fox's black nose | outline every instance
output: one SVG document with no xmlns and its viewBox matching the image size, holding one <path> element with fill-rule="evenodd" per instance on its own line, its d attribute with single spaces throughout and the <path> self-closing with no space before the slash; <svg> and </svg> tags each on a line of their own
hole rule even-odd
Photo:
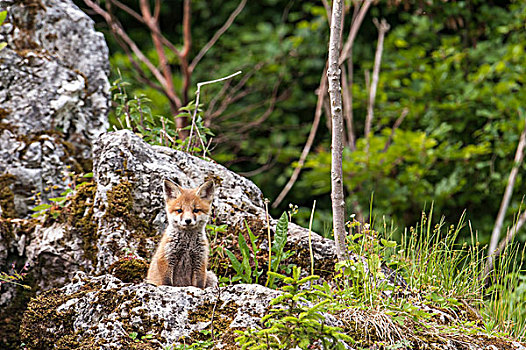
<svg viewBox="0 0 526 350">
<path fill-rule="evenodd" d="M 186 224 L 190 224 L 192 220 L 190 219 L 185 219 Z"/>
</svg>

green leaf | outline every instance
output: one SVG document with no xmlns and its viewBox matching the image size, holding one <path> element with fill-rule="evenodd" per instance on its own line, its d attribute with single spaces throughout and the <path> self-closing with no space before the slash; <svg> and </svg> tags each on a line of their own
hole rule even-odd
<svg viewBox="0 0 526 350">
<path fill-rule="evenodd" d="M 227 249 L 225 249 L 225 251 L 230 260 L 232 264 L 232 266 L 238 275 L 242 275 L 243 273 L 243 268 L 240 262 L 239 261 L 232 252 Z"/>
<path fill-rule="evenodd" d="M 238 237 L 238 241 L 241 252 L 243 259 L 242 264 L 244 269 L 245 275 L 247 278 L 246 282 L 249 283 L 251 282 L 251 277 L 250 256 L 250 251 L 245 239 L 241 232 L 240 232 Z"/>
<path fill-rule="evenodd" d="M 52 207 L 53 205 L 47 203 L 43 203 L 39 205 L 30 209 L 33 211 L 41 211 L 46 210 Z"/>
<path fill-rule="evenodd" d="M 0 45 L 0 51 L 6 47 L 7 45 L 7 43 L 5 42 L 1 42 Z"/>
<path fill-rule="evenodd" d="M 2 25 L 5 20 L 7 16 L 7 11 L 0 11 L 0 25 Z"/>
</svg>

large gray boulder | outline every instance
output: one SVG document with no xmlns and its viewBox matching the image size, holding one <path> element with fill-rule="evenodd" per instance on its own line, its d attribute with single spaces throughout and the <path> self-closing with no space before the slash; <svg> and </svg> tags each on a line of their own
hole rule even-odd
<svg viewBox="0 0 526 350">
<path fill-rule="evenodd" d="M 36 204 L 31 197 L 39 193 L 42 200 L 59 196 L 72 181 L 68 174 L 73 171 L 79 174 L 91 171 L 91 143 L 108 128 L 107 115 L 110 100 L 108 76 L 109 72 L 108 49 L 102 34 L 95 31 L 94 22 L 69 0 L 0 0 L 0 11 L 7 10 L 8 14 L 4 25 L 0 26 L 0 42 L 7 42 L 7 47 L 0 51 L 0 265 L 2 272 L 13 273 L 9 265 L 14 264 L 17 271 L 29 273 L 24 282 L 33 286 L 31 291 L 9 284 L 0 285 L 0 349 L 19 348 L 17 327 L 26 303 L 37 289 L 41 290 L 64 284 L 70 280 L 72 270 L 83 268 L 84 254 L 64 254 L 64 246 L 72 245 L 66 249 L 81 252 L 83 248 L 75 246 L 77 237 L 60 236 L 69 230 L 52 230 L 34 221 L 27 220 Z M 30 271 L 21 271 L 26 262 Z M 60 265 L 69 258 L 66 268 Z"/>
<path fill-rule="evenodd" d="M 234 285 L 217 290 L 210 288 L 203 290 L 193 287 L 178 287 L 123 283 L 112 275 L 90 278 L 80 271 L 70 284 L 61 289 L 42 294 L 29 305 L 21 329 L 22 339 L 30 349 L 44 349 L 51 348 L 53 344 L 62 349 L 164 349 L 176 344 L 191 344 L 202 337 L 209 338 L 200 331 L 210 331 L 214 326 L 216 338 L 215 344 L 217 348 L 234 348 L 235 330 L 242 330 L 256 327 L 260 318 L 265 314 L 271 300 L 277 296 L 279 292 L 257 285 Z"/>
<path fill-rule="evenodd" d="M 79 173 L 90 171 L 91 143 L 108 128 L 107 115 L 109 106 L 108 59 L 108 49 L 102 34 L 95 31 L 93 21 L 69 0 L 41 0 L 37 1 L 23 0 L 0 0 L 0 10 L 7 10 L 8 16 L 4 25 L 0 27 L 0 42 L 7 42 L 7 47 L 0 52 L 0 175 L 5 180 L 0 182 L 0 193 L 11 191 L 9 200 L 0 201 L 0 212 L 2 217 L 23 217 L 30 213 L 29 208 L 35 204 L 30 198 L 36 192 L 40 192 L 42 199 L 59 196 L 70 180 L 64 174 L 73 170 Z"/>
<path fill-rule="evenodd" d="M 163 230 L 166 221 L 163 201 L 162 184 L 164 178 L 169 178 L 185 187 L 195 187 L 212 178 L 216 185 L 216 193 L 213 202 L 213 216 L 215 225 L 227 224 L 230 233 L 236 233 L 245 226 L 245 221 L 255 230 L 265 231 L 266 223 L 266 216 L 263 196 L 259 188 L 247 179 L 212 161 L 204 160 L 186 153 L 165 147 L 149 145 L 132 132 L 127 130 L 103 134 L 94 146 L 94 176 L 97 187 L 95 195 L 93 217 L 97 227 L 97 252 L 95 266 L 96 272 L 103 272 L 128 249 L 134 251 L 144 258 L 149 258 L 155 248 L 155 244 Z M 312 238 L 315 260 L 332 260 L 334 256 L 334 242 L 313 233 Z M 291 224 L 289 245 L 299 252 L 307 252 L 303 256 L 308 263 L 308 230 Z M 272 219 L 270 227 L 274 230 L 276 221 Z"/>
</svg>

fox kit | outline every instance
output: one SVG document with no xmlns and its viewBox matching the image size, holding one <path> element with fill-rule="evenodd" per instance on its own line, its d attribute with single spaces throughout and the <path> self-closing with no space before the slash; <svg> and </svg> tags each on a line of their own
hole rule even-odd
<svg viewBox="0 0 526 350">
<path fill-rule="evenodd" d="M 205 227 L 209 217 L 210 208 L 214 193 L 214 185 L 212 181 L 208 181 L 196 189 L 184 189 L 168 180 L 164 180 L 164 194 L 168 224 L 150 264 L 147 276 L 147 282 L 157 285 L 184 286 L 195 286 L 201 288 L 217 286 L 217 278 L 213 272 L 207 271 L 209 248 L 208 240 L 206 236 Z"/>
</svg>

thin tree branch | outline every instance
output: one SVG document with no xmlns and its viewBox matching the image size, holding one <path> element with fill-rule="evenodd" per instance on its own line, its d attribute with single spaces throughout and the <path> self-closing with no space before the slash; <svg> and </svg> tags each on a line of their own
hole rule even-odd
<svg viewBox="0 0 526 350">
<path fill-rule="evenodd" d="M 114 21 L 110 13 L 101 8 L 98 4 L 90 0 L 84 0 L 84 2 L 98 14 L 102 16 L 109 26 L 113 33 L 114 33 L 120 37 L 137 57 L 150 71 L 159 82 L 163 88 L 163 91 L 166 96 L 178 106 L 181 106 L 181 101 L 175 93 L 174 91 L 167 88 L 167 82 L 162 74 L 142 52 L 131 38 L 126 33 L 120 24 L 116 21 Z"/>
<path fill-rule="evenodd" d="M 113 4 L 127 13 L 133 17 L 141 23 L 147 25 L 147 24 L 143 17 L 138 13 L 118 0 L 110 0 L 112 4 Z M 169 48 L 172 51 L 179 57 L 181 54 L 174 44 L 169 41 L 158 29 L 154 28 L 149 28 L 150 30 L 154 30 L 156 35 L 158 35 L 161 39 L 163 44 Z M 154 17 L 158 18 L 158 14 L 157 17 L 154 13 Z M 153 11 L 157 10 L 157 8 Z M 160 0 L 155 0 L 158 1 Z"/>
<path fill-rule="evenodd" d="M 495 255 L 494 253 L 498 243 L 505 215 L 510 202 L 519 168 L 523 160 L 524 154 L 524 149 L 526 145 L 526 125 L 525 125 L 518 142 L 513 166 L 510 172 L 507 184 L 501 203 L 492 233 L 491 239 L 488 251 L 488 255 L 486 267 L 487 273 L 492 268 Z M 509 240 L 505 239 L 506 245 Z M 515 234 L 513 230 L 511 236 Z M 507 235 L 510 235 L 509 231 Z"/>
<path fill-rule="evenodd" d="M 380 23 L 375 17 L 373 21 L 378 30 L 378 39 L 373 70 L 372 80 L 370 85 L 368 105 L 364 131 L 364 136 L 367 138 L 370 132 L 372 124 L 374 104 L 376 96 L 377 86 L 378 85 L 380 68 L 383 49 L 383 45 L 384 39 L 386 32 L 390 29 L 390 25 L 383 18 Z"/>
<path fill-rule="evenodd" d="M 353 152 L 356 148 L 355 145 L 355 141 L 353 123 L 352 100 L 352 92 L 349 86 L 347 79 L 347 75 L 346 71 L 345 66 L 342 65 L 342 92 L 344 112 L 344 118 L 346 122 L 347 128 L 347 133 L 346 144 Z M 352 54 L 349 59 L 352 60 Z M 349 75 L 352 76 L 352 73 Z M 352 81 L 351 86 L 352 88 Z"/>
<path fill-rule="evenodd" d="M 251 177 L 259 174 L 271 168 L 276 164 L 282 149 L 278 149 L 278 151 L 275 157 L 272 157 L 272 155 L 270 155 L 266 163 L 262 166 L 254 170 L 246 172 L 239 172 L 239 175 L 241 175 L 245 177 Z"/>
<path fill-rule="evenodd" d="M 217 41 L 221 36 L 223 34 L 227 31 L 234 21 L 237 16 L 241 13 L 247 2 L 247 0 L 241 0 L 237 7 L 231 14 L 227 20 L 223 25 L 213 36 L 205 45 L 194 58 L 191 63 L 189 67 L 190 72 L 194 72 L 193 71 L 198 63 L 204 56 L 208 51 Z"/>
<path fill-rule="evenodd" d="M 273 89 L 272 96 L 268 107 L 262 115 L 257 119 L 239 128 L 239 132 L 244 132 L 253 128 L 259 125 L 265 121 L 270 115 L 274 110 L 276 102 L 277 102 L 278 98 L 278 91 L 281 81 L 281 77 L 276 83 Z"/>
<path fill-rule="evenodd" d="M 338 63 L 341 65 L 349 56 L 350 51 L 352 47 L 358 31 L 369 8 L 372 3 L 372 0 L 364 0 L 356 17 L 352 22 L 349 34 L 345 44 L 342 50 Z"/>
<path fill-rule="evenodd" d="M 183 82 L 182 91 L 183 101 L 185 104 L 188 103 L 188 91 L 190 86 L 192 73 L 189 67 L 188 58 L 190 51 L 192 43 L 191 29 L 190 25 L 191 21 L 191 0 L 184 0 L 183 17 L 183 43 L 184 41 L 183 49 L 180 56 L 179 55 L 180 60 L 181 70 L 183 77 Z"/>
<path fill-rule="evenodd" d="M 190 132 L 188 145 L 187 147 L 187 151 L 188 153 L 191 142 L 194 127 L 198 135 L 203 147 L 203 150 L 207 150 L 202 140 L 201 135 L 199 135 L 199 131 L 196 125 L 195 121 L 199 104 L 200 92 L 201 87 L 205 85 L 211 84 L 229 79 L 242 73 L 243 72 L 239 71 L 237 72 L 225 77 L 209 81 L 208 81 L 197 83 L 196 100 L 194 112 L 192 118 L 191 128 Z"/>
<path fill-rule="evenodd" d="M 526 222 L 526 210 L 519 217 L 516 223 L 512 227 L 511 229 L 508 229 L 506 237 L 500 242 L 498 246 L 494 251 L 491 256 L 488 256 L 484 270 L 484 272 L 480 279 L 486 279 L 489 275 L 494 266 L 495 261 L 496 257 L 500 256 L 504 250 L 513 239 L 518 232 Z"/>
<path fill-rule="evenodd" d="M 295 168 L 291 177 L 285 186 L 272 205 L 273 208 L 277 208 L 291 189 L 298 177 L 300 173 L 314 141 L 315 136 L 318 128 L 322 113 L 323 103 L 327 88 L 327 76 L 326 74 L 327 64 L 323 71 L 318 90 L 318 96 L 317 103 L 315 111 L 314 119 L 308 137 L 307 141 L 303 149 L 299 159 L 297 167 Z"/>
<path fill-rule="evenodd" d="M 171 69 L 168 63 L 160 35 L 159 36 L 160 30 L 159 24 L 155 16 L 152 16 L 150 9 L 149 0 L 140 0 L 140 6 L 142 14 L 146 24 L 150 29 L 152 40 L 158 56 L 159 60 L 160 69 L 162 73 L 166 83 L 166 89 L 174 92 L 174 87 L 172 79 L 172 74 Z M 177 105 L 175 101 L 171 101 L 171 107 L 172 115 L 176 115 L 181 105 Z M 156 1 L 156 7 L 160 5 Z"/>
<path fill-rule="evenodd" d="M 406 106 L 402 111 L 400 116 L 398 117 L 393 126 L 391 130 L 391 132 L 382 152 L 386 152 L 387 150 L 390 146 L 394 136 L 395 131 L 397 130 L 407 115 L 409 111 L 409 110 Z"/>
</svg>

